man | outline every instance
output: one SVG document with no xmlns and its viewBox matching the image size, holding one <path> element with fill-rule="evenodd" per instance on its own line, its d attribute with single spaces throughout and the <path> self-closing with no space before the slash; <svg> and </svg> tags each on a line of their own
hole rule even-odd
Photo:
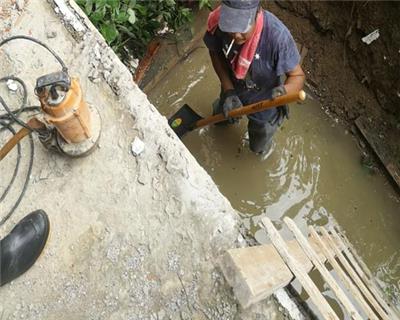
<svg viewBox="0 0 400 320">
<path fill-rule="evenodd" d="M 259 0 L 239 0 L 227 1 L 223 0 L 220 6 L 209 14 L 207 31 L 204 37 L 204 41 L 209 50 L 213 67 L 221 83 L 221 89 L 220 98 L 213 104 L 214 114 L 223 112 L 226 118 L 230 110 L 266 99 L 273 99 L 284 94 L 301 90 L 306 76 L 299 64 L 300 56 L 292 36 L 287 28 L 278 18 L 268 11 L 261 9 Z M 267 153 L 271 149 L 273 135 L 277 129 L 288 116 L 288 106 L 275 108 L 249 115 L 248 129 L 250 149 L 259 154 Z M 231 123 L 236 119 L 226 119 Z M 282 80 L 286 75 L 286 81 Z"/>
</svg>

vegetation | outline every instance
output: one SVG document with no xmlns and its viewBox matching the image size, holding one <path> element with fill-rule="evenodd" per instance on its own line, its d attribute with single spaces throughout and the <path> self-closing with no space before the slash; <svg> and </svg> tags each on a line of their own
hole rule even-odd
<svg viewBox="0 0 400 320">
<path fill-rule="evenodd" d="M 191 21 L 192 17 L 192 10 L 184 5 L 194 1 L 158 0 L 77 0 L 77 2 L 101 33 L 109 45 L 122 57 L 129 55 L 135 57 L 141 57 L 145 51 L 146 45 L 158 32 L 169 33 L 173 33 L 185 24 Z M 210 7 L 210 0 L 201 0 L 197 1 L 199 8 L 206 7 Z"/>
</svg>

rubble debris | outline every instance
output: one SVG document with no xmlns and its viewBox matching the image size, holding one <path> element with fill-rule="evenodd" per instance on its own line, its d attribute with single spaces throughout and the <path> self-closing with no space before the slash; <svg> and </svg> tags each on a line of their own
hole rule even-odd
<svg viewBox="0 0 400 320">
<path fill-rule="evenodd" d="M 22 11 L 25 5 L 25 0 L 16 0 L 15 5 L 16 5 L 16 9 L 19 11 Z"/>
<path fill-rule="evenodd" d="M 292 300 L 288 294 L 285 289 L 280 289 L 275 292 L 274 297 L 286 312 L 289 315 L 290 319 L 297 320 L 301 320 L 305 319 L 305 318 L 294 301 Z"/>
<path fill-rule="evenodd" d="M 93 83 L 97 83 L 101 81 L 100 76 L 100 74 L 98 70 L 94 68 L 93 68 L 89 74 L 88 76 L 89 80 L 93 82 Z"/>
<path fill-rule="evenodd" d="M 86 30 L 85 26 L 81 23 L 77 17 L 68 6 L 65 2 L 65 0 L 54 0 L 54 2 L 57 6 L 55 10 L 56 13 L 61 13 L 59 14 L 63 15 L 65 21 L 69 23 L 73 27 L 76 32 L 85 32 Z"/>
<path fill-rule="evenodd" d="M 380 35 L 379 33 L 379 29 L 377 29 L 375 30 L 366 36 L 361 39 L 362 41 L 368 45 L 369 45 L 374 41 L 378 39 Z"/>
<path fill-rule="evenodd" d="M 135 137 L 135 138 L 131 145 L 131 149 L 132 153 L 134 156 L 138 156 L 144 151 L 145 145 L 143 141 L 137 137 Z"/>
<path fill-rule="evenodd" d="M 8 80 L 6 84 L 7 84 L 8 89 L 13 92 L 16 92 L 18 89 L 18 85 L 16 81 L 9 79 L 11 80 Z"/>
</svg>

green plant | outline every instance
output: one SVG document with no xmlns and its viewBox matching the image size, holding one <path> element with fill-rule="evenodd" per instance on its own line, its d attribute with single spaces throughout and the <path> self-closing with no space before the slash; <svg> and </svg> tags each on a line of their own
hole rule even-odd
<svg viewBox="0 0 400 320">
<path fill-rule="evenodd" d="M 120 55 L 128 54 L 134 57 L 141 57 L 145 50 L 147 44 L 155 35 L 159 31 L 163 29 L 171 33 L 175 32 L 178 28 L 191 20 L 192 16 L 191 10 L 183 6 L 183 2 L 178 2 L 174 0 L 77 0 L 77 2 L 85 12 L 93 23 L 99 30 L 109 45 Z M 209 6 L 211 0 L 200 0 L 199 5 L 202 7 Z"/>
<path fill-rule="evenodd" d="M 212 8 L 211 4 L 211 0 L 199 0 L 199 9 L 206 8 L 210 9 Z"/>
</svg>

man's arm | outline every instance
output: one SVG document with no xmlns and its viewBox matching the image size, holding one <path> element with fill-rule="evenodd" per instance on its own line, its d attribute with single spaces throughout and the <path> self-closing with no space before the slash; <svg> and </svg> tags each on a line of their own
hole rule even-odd
<svg viewBox="0 0 400 320">
<path fill-rule="evenodd" d="M 216 51 L 212 51 L 210 50 L 209 52 L 211 59 L 213 67 L 217 75 L 220 80 L 223 92 L 234 89 L 233 83 L 232 82 L 229 76 L 229 68 L 225 59 L 221 52 Z"/>
<path fill-rule="evenodd" d="M 287 93 L 290 93 L 302 90 L 304 85 L 305 79 L 305 75 L 300 65 L 298 64 L 297 64 L 294 69 L 286 73 L 287 78 L 286 79 L 284 85 L 285 89 Z"/>
</svg>

